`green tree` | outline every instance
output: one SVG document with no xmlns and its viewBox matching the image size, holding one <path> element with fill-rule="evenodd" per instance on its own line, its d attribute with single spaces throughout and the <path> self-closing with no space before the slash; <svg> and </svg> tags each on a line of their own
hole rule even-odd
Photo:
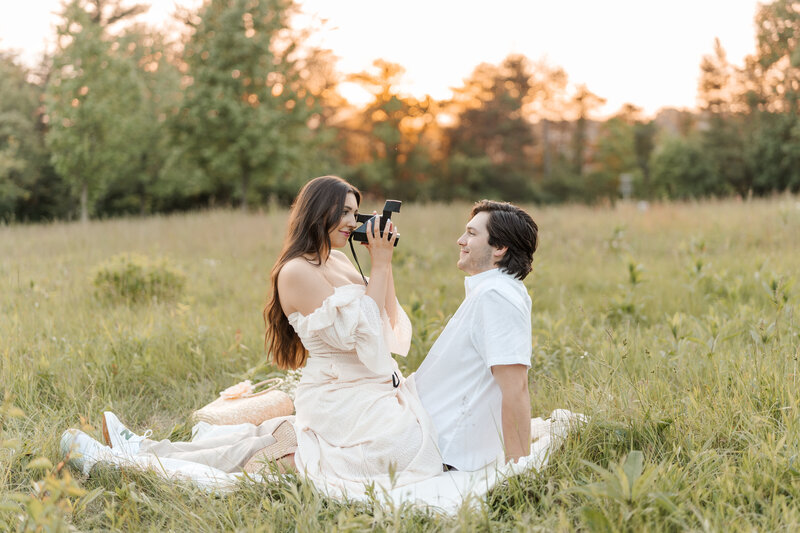
<svg viewBox="0 0 800 533">
<path fill-rule="evenodd" d="M 36 126 L 39 91 L 37 87 L 27 81 L 27 71 L 8 53 L 0 52 L 0 218 L 13 218 L 19 204 L 28 198 L 41 170 L 36 159 L 41 156 L 42 149 Z"/>
<path fill-rule="evenodd" d="M 713 54 L 704 56 L 701 62 L 701 72 L 698 90 L 698 98 L 706 125 L 701 134 L 702 144 L 709 163 L 710 181 L 714 183 L 713 190 L 708 193 L 723 194 L 732 191 L 745 196 L 752 186 L 752 179 L 745 156 L 745 139 L 741 125 L 742 117 L 734 113 L 732 107 L 735 93 L 733 69 L 729 63 L 720 41 L 716 38 Z"/>
<path fill-rule="evenodd" d="M 754 175 L 752 185 L 753 191 L 758 194 L 767 194 L 771 192 L 790 190 L 795 192 L 800 191 L 800 119 L 790 113 L 756 112 L 751 119 L 753 131 L 748 145 L 746 154 Z"/>
<path fill-rule="evenodd" d="M 747 134 L 746 152 L 752 174 L 752 187 L 754 192 L 762 194 L 777 190 L 800 190 L 800 11 L 795 0 L 776 0 L 768 4 L 761 5 L 755 18 L 757 46 L 755 54 L 747 58 L 742 76 L 744 86 L 741 98 L 749 113 L 745 127 L 741 127 Z"/>
<path fill-rule="evenodd" d="M 764 95 L 770 110 L 800 116 L 800 9 L 796 0 L 776 0 L 768 4 L 760 5 L 755 19 L 757 44 L 756 59 L 762 73 Z"/>
<path fill-rule="evenodd" d="M 633 145 L 636 163 L 637 167 L 641 174 L 642 178 L 642 192 L 645 197 L 651 197 L 652 191 L 650 162 L 655 146 L 655 139 L 658 131 L 656 121 L 637 121 L 633 126 Z"/>
<path fill-rule="evenodd" d="M 58 49 L 54 57 L 53 70 L 47 86 L 46 97 L 49 128 L 46 139 L 51 150 L 54 167 L 79 196 L 81 220 L 87 221 L 95 203 L 111 180 L 122 170 L 136 165 L 145 147 L 137 143 L 137 129 L 136 112 L 142 107 L 144 98 L 143 85 L 135 64 L 119 47 L 119 43 L 109 33 L 109 27 L 144 10 L 142 6 L 124 7 L 116 0 L 71 0 L 64 8 L 61 22 L 58 26 Z"/>
<path fill-rule="evenodd" d="M 73 199 L 63 180 L 54 170 L 49 161 L 50 157 L 44 142 L 44 113 L 41 103 L 43 89 L 40 80 L 46 77 L 46 72 L 39 69 L 28 70 L 17 63 L 14 55 L 0 52 L 0 219 L 32 220 L 64 218 L 74 210 Z"/>
<path fill-rule="evenodd" d="M 709 196 L 718 192 L 718 185 L 713 176 L 710 162 L 704 151 L 701 140 L 691 137 L 686 139 L 677 137 L 666 140 L 654 153 L 652 164 L 653 185 L 656 193 L 671 198 L 697 198 Z"/>
<path fill-rule="evenodd" d="M 297 169 L 302 169 L 314 142 L 314 132 L 308 122 L 319 112 L 316 99 L 303 85 L 297 58 L 298 46 L 287 31 L 288 19 L 294 7 L 292 0 L 211 0 L 202 7 L 197 20 L 190 22 L 192 34 L 185 48 L 184 58 L 186 62 L 185 98 L 176 121 L 176 129 L 184 156 L 195 162 L 209 180 L 208 187 L 214 199 L 225 202 L 238 194 L 241 208 L 246 209 L 251 198 L 295 188 L 306 176 L 297 176 Z"/>
<path fill-rule="evenodd" d="M 356 82 L 372 94 L 373 98 L 359 114 L 350 131 L 354 150 L 351 161 L 354 165 L 354 178 L 366 189 L 376 193 L 381 192 L 391 195 L 401 195 L 405 198 L 412 199 L 420 195 L 426 186 L 425 182 L 432 163 L 425 146 L 421 141 L 427 128 L 434 122 L 433 102 L 429 97 L 421 101 L 411 97 L 403 97 L 396 92 L 396 87 L 405 71 L 400 65 L 379 59 L 373 62 L 374 70 L 360 72 L 349 77 L 350 81 Z"/>
<path fill-rule="evenodd" d="M 563 136 L 563 130 L 569 125 L 564 120 L 569 107 L 568 82 L 568 77 L 565 71 L 560 67 L 550 65 L 544 60 L 540 60 L 532 64 L 531 90 L 526 107 L 526 114 L 531 122 L 538 122 L 540 138 L 536 152 L 539 157 L 542 177 L 544 181 L 550 180 L 553 176 L 554 163 L 559 159 L 561 148 L 555 139 Z"/>
<path fill-rule="evenodd" d="M 595 109 L 605 103 L 605 99 L 593 93 L 584 85 L 579 85 L 572 99 L 572 105 L 576 119 L 573 135 L 573 171 L 577 176 L 581 176 L 587 163 L 586 150 L 589 143 L 587 135 L 587 131 L 589 116 Z"/>
<path fill-rule="evenodd" d="M 533 84 L 530 62 L 524 56 L 514 55 L 507 57 L 500 66 L 484 64 L 477 67 L 472 75 L 458 91 L 456 98 L 462 109 L 456 116 L 456 124 L 447 131 L 449 149 L 448 178 L 445 183 L 449 194 L 471 198 L 481 194 L 494 195 L 505 199 L 530 200 L 537 195 L 534 183 L 535 167 L 533 160 L 535 140 L 532 126 L 528 118 L 527 107 L 532 98 Z"/>
<path fill-rule="evenodd" d="M 341 130 L 338 126 L 339 119 L 347 103 L 337 88 L 343 76 L 336 70 L 336 58 L 330 50 L 315 48 L 304 45 L 303 52 L 296 60 L 295 69 L 298 75 L 296 80 L 298 92 L 302 92 L 316 104 L 312 107 L 310 117 L 306 123 L 309 135 L 305 140 L 306 155 L 294 164 L 294 180 L 285 179 L 283 183 L 300 185 L 299 180 L 305 181 L 308 177 L 326 174 L 351 175 L 344 163 L 345 149 Z M 288 203 L 296 196 L 296 189 L 284 185 L 279 192 L 278 198 Z M 296 42 L 306 42 L 309 30 L 304 30 L 299 34 L 295 33 L 291 38 Z"/>
<path fill-rule="evenodd" d="M 131 158 L 128 165 L 110 176 L 101 196 L 97 200 L 95 207 L 99 214 L 139 213 L 146 214 L 169 206 L 170 196 L 190 188 L 190 168 L 177 168 L 172 155 L 175 146 L 170 136 L 169 120 L 181 103 L 182 95 L 180 85 L 181 75 L 174 59 L 170 60 L 174 53 L 162 35 L 142 25 L 135 25 L 125 29 L 116 41 L 119 52 L 135 66 L 135 76 L 140 94 L 136 106 L 131 108 L 125 117 L 128 134 L 128 143 L 136 149 L 136 157 Z"/>
<path fill-rule="evenodd" d="M 728 62 L 726 53 L 719 39 L 715 37 L 713 54 L 703 56 L 700 65 L 701 74 L 698 85 L 698 100 L 701 109 L 709 113 L 719 115 L 730 113 L 733 97 L 732 83 L 734 75 L 733 67 Z"/>
<path fill-rule="evenodd" d="M 630 104 L 626 104 L 617 114 L 602 124 L 600 128 L 600 133 L 593 159 L 595 168 L 594 176 L 595 180 L 606 184 L 601 194 L 609 197 L 613 200 L 616 196 L 619 186 L 619 176 L 625 173 L 635 173 L 638 169 L 638 159 L 636 149 L 636 129 L 639 124 L 638 120 L 641 110 Z"/>
</svg>

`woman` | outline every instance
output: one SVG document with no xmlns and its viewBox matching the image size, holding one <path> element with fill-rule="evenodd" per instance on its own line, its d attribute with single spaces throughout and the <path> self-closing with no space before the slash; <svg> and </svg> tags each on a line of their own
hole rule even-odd
<svg viewBox="0 0 800 533">
<path fill-rule="evenodd" d="M 62 452 L 78 458 L 72 462 L 87 473 L 97 459 L 119 463 L 121 457 L 143 464 L 154 457 L 194 465 L 216 468 L 212 475 L 256 470 L 260 461 L 282 459 L 281 466 L 295 467 L 323 489 L 363 492 L 365 482 L 399 486 L 435 476 L 443 470 L 431 420 L 424 411 L 412 382 L 405 381 L 389 351 L 405 356 L 410 346 L 410 322 L 396 300 L 391 263 L 398 228 L 388 221 L 382 235 L 377 224 L 368 223 L 368 247 L 372 262 L 371 277 L 368 285 L 341 251 L 355 227 L 361 193 L 339 177 L 323 176 L 312 180 L 302 188 L 291 210 L 285 243 L 271 274 L 272 296 L 264 311 L 267 345 L 275 365 L 290 370 L 305 366 L 295 397 L 296 418 L 270 420 L 237 432 L 212 430 L 205 438 L 186 443 L 158 442 L 134 434 L 110 412 L 103 414 L 104 446 L 81 431 L 69 430 L 61 437 Z M 283 455 L 294 448 L 296 436 L 296 455 Z"/>
<path fill-rule="evenodd" d="M 365 286 L 360 275 L 341 251 L 357 224 L 356 217 L 360 200 L 360 191 L 340 178 L 326 175 L 312 180 L 301 190 L 292 209 L 284 247 L 271 273 L 272 297 L 264 312 L 269 350 L 275 365 L 293 370 L 306 364 L 295 397 L 296 418 L 294 423 L 298 444 L 295 460 L 297 469 L 322 486 L 362 490 L 365 482 L 390 480 L 399 486 L 440 474 L 442 467 L 432 423 L 422 407 L 412 382 L 405 381 L 389 351 L 405 356 L 410 346 L 410 322 L 396 300 L 391 261 L 398 229 L 388 220 L 382 236 L 378 224 L 367 223 L 368 246 L 372 264 L 370 282 Z"/>
</svg>

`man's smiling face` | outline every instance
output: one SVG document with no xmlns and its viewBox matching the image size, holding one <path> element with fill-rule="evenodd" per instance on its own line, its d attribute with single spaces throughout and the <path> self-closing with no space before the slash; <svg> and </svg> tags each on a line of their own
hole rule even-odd
<svg viewBox="0 0 800 533">
<path fill-rule="evenodd" d="M 467 223 L 465 232 L 459 238 L 457 242 L 461 249 L 457 266 L 461 270 L 469 275 L 474 275 L 495 268 L 495 256 L 498 249 L 488 244 L 489 235 L 487 227 L 490 213 L 484 211 L 478 213 Z"/>
</svg>

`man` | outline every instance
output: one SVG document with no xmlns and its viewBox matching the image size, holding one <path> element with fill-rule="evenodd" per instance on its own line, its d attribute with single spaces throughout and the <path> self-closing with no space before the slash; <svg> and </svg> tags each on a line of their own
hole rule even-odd
<svg viewBox="0 0 800 533">
<path fill-rule="evenodd" d="M 469 276 L 465 279 L 466 297 L 415 374 L 416 387 L 425 408 L 432 418 L 438 434 L 440 452 L 447 467 L 467 471 L 477 470 L 496 461 L 515 461 L 530 454 L 531 403 L 528 388 L 528 372 L 532 350 L 531 321 L 531 300 L 522 281 L 530 273 L 538 239 L 538 227 L 528 214 L 512 204 L 484 200 L 474 205 L 466 230 L 457 242 L 461 250 L 457 266 Z"/>
</svg>

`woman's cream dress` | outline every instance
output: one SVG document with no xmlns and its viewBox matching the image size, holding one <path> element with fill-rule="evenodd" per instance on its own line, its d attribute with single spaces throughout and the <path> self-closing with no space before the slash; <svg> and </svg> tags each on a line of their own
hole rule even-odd
<svg viewBox="0 0 800 533">
<path fill-rule="evenodd" d="M 297 467 L 321 489 L 348 492 L 363 492 L 365 484 L 375 482 L 384 487 L 398 487 L 432 477 L 442 472 L 442 464 L 432 423 L 422 406 L 412 380 L 403 378 L 389 352 L 405 356 L 410 346 L 411 324 L 398 303 L 398 317 L 393 329 L 385 312 L 381 315 L 374 300 L 365 294 L 365 286 L 352 284 L 339 287 L 308 317 L 296 312 L 287 317 L 309 353 L 295 397 L 298 449 L 295 458 Z"/>
</svg>

